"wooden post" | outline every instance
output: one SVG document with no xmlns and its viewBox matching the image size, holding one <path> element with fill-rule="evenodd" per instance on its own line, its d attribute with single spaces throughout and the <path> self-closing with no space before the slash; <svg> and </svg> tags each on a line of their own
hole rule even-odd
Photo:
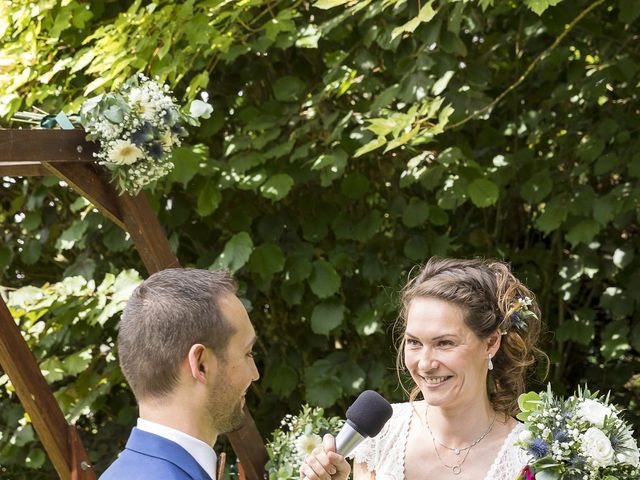
<svg viewBox="0 0 640 480">
<path fill-rule="evenodd" d="M 69 426 L 39 368 L 4 300 L 0 296 L 0 364 L 12 383 L 33 425 L 61 480 L 72 480 L 72 472 L 76 471 L 76 480 L 95 480 L 96 476 L 92 468 L 81 469 L 80 463 L 90 467 L 89 459 L 74 428 Z M 70 427 L 75 431 L 74 436 L 70 435 Z M 72 444 L 71 437 L 75 439 Z"/>
<path fill-rule="evenodd" d="M 176 255 L 171 250 L 166 234 L 157 217 L 152 210 L 145 193 L 142 192 L 135 196 L 124 193 L 117 197 L 120 208 L 123 213 L 123 218 L 125 226 L 125 231 L 129 232 L 136 248 L 149 273 L 153 273 L 168 268 L 181 267 Z"/>
</svg>

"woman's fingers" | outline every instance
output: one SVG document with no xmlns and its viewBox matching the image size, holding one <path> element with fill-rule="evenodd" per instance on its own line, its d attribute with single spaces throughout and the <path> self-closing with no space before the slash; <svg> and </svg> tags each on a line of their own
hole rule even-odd
<svg viewBox="0 0 640 480">
<path fill-rule="evenodd" d="M 306 457 L 300 469 L 300 476 L 301 480 L 345 480 L 347 479 L 351 469 L 347 461 L 340 455 L 335 452 L 335 443 L 333 437 L 326 435 L 323 442 L 325 448 L 319 447 L 314 450 L 311 455 Z"/>
</svg>

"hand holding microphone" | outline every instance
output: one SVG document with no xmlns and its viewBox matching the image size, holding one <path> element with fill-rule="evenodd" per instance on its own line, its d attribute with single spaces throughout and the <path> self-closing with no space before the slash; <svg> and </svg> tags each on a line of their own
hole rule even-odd
<svg viewBox="0 0 640 480">
<path fill-rule="evenodd" d="M 369 390 L 362 392 L 347 410 L 346 415 L 347 420 L 334 441 L 333 437 L 327 433 L 323 440 L 323 448 L 319 447 L 305 459 L 300 469 L 300 479 L 315 480 L 346 480 L 350 472 L 350 467 L 344 458 L 348 455 L 363 441 L 368 437 L 374 437 L 380 432 L 393 413 L 391 405 L 381 396 L 376 392 Z"/>
</svg>

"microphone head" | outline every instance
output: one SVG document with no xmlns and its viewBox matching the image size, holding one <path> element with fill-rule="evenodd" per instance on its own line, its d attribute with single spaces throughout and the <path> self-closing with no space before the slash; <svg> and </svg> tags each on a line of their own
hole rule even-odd
<svg viewBox="0 0 640 480">
<path fill-rule="evenodd" d="M 367 390 L 362 392 L 350 407 L 346 410 L 346 418 L 361 435 L 368 437 L 374 437 L 381 431 L 383 427 L 392 415 L 393 410 L 389 402 L 376 392 L 371 390 Z"/>
</svg>

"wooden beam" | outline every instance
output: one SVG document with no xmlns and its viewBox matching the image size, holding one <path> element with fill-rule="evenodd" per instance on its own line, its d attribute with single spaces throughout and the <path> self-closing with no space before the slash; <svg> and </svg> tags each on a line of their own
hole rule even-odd
<svg viewBox="0 0 640 480">
<path fill-rule="evenodd" d="M 144 264 L 150 274 L 168 268 L 181 267 L 176 255 L 171 250 L 166 234 L 155 213 L 151 208 L 145 193 L 142 192 L 135 196 L 124 193 L 116 197 L 123 216 L 126 231 L 130 234 L 136 248 L 139 253 Z"/>
<path fill-rule="evenodd" d="M 86 132 L 80 129 L 70 130 L 46 129 L 0 129 L 0 163 L 31 163 L 45 161 L 52 163 L 59 162 L 77 162 L 90 163 L 94 161 L 93 153 L 98 151 L 98 144 L 85 141 Z"/>
<path fill-rule="evenodd" d="M 96 165 L 77 163 L 56 163 L 42 162 L 43 167 L 51 174 L 54 175 L 68 183 L 76 192 L 82 195 L 90 201 L 102 214 L 121 228 L 126 229 L 117 194 L 107 178 L 107 173 L 104 168 Z"/>
<path fill-rule="evenodd" d="M 69 426 L 40 370 L 34 357 L 19 330 L 4 300 L 0 296 L 0 365 L 9 378 L 39 437 L 60 478 L 64 480 L 71 480 L 73 470 L 78 480 L 95 480 L 95 472 L 90 468 L 82 470 L 80 463 L 84 462 L 85 467 L 90 463 L 80 443 L 72 456 L 72 445 L 70 439 Z M 78 465 L 72 463 L 73 456 Z"/>
<path fill-rule="evenodd" d="M 7 177 L 28 176 L 45 176 L 51 174 L 48 170 L 44 168 L 40 162 L 26 163 L 4 163 L 0 163 L 0 177 L 9 176 Z"/>
</svg>

